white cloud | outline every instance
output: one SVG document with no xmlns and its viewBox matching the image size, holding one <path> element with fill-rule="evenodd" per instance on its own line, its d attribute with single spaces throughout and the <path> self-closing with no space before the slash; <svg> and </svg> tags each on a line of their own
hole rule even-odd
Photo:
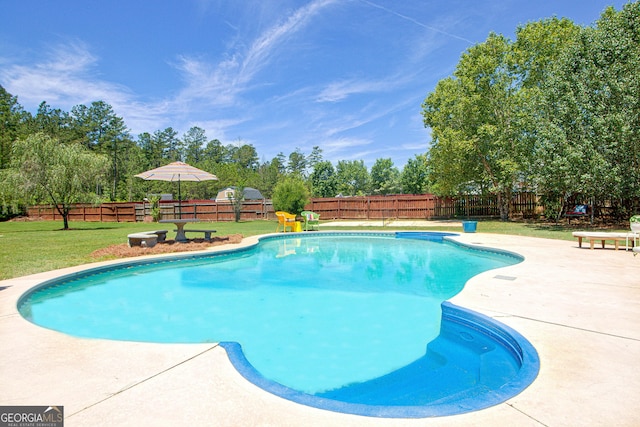
<svg viewBox="0 0 640 427">
<path fill-rule="evenodd" d="M 318 14 L 325 8 L 338 1 L 336 0 L 316 0 L 292 12 L 282 21 L 270 27 L 261 33 L 253 40 L 240 40 L 236 42 L 236 49 L 232 48 L 225 58 L 216 64 L 211 64 L 200 58 L 184 56 L 179 57 L 177 67 L 182 73 L 187 86 L 180 94 L 178 98 L 183 104 L 195 99 L 206 99 L 210 105 L 234 105 L 237 101 L 237 96 L 252 86 L 255 75 L 267 67 L 270 63 L 276 52 L 290 37 L 299 32 Z"/>
<path fill-rule="evenodd" d="M 280 24 L 272 27 L 255 40 L 251 46 L 242 65 L 240 81 L 246 80 L 253 76 L 268 60 L 274 50 L 292 35 L 298 32 L 308 24 L 311 19 L 325 8 L 337 2 L 337 0 L 316 0 L 301 8 L 298 9 Z"/>
<path fill-rule="evenodd" d="M 180 56 L 176 65 L 177 69 L 182 72 L 186 86 L 175 99 L 176 104 L 181 105 L 188 110 L 191 104 L 204 101 L 207 105 L 220 106 L 225 106 L 232 105 L 235 101 L 236 95 L 240 90 L 234 81 L 238 66 L 238 61 L 234 58 L 230 58 L 221 62 L 216 66 L 211 66 L 208 62 L 194 57 Z"/>
<path fill-rule="evenodd" d="M 222 119 L 220 120 L 215 120 L 193 121 L 189 123 L 188 128 L 196 126 L 205 130 L 208 139 L 218 139 L 224 144 L 230 143 L 231 140 L 237 140 L 237 136 L 228 136 L 228 129 L 236 126 L 244 122 L 244 119 Z"/>
<path fill-rule="evenodd" d="M 92 71 L 97 62 L 97 58 L 88 50 L 87 46 L 80 42 L 74 41 L 69 43 L 56 45 L 45 55 L 43 60 L 34 64 L 22 65 L 16 64 L 4 67 L 0 72 L 0 77 L 8 91 L 18 95 L 20 103 L 28 109 L 33 109 L 43 101 L 46 101 L 68 109 L 74 105 L 99 100 L 106 100 L 108 96 L 116 101 L 124 102 L 131 95 L 124 87 L 111 83 L 95 80 L 92 75 Z"/>
<path fill-rule="evenodd" d="M 425 138 L 425 140 L 421 142 L 415 142 L 411 143 L 403 144 L 400 145 L 400 149 L 402 150 L 414 152 L 419 151 L 421 150 L 426 151 L 427 144 L 429 140 Z"/>
<path fill-rule="evenodd" d="M 173 109 L 172 105 L 166 101 L 160 101 L 153 103 L 149 103 L 135 102 L 131 100 L 125 103 L 121 103 L 104 100 L 112 106 L 116 114 L 124 118 L 126 124 L 134 136 L 144 132 L 152 133 L 156 130 L 163 129 L 167 127 L 175 125 L 169 117 Z"/>
<path fill-rule="evenodd" d="M 354 147 L 364 147 L 372 145 L 372 141 L 364 138 L 359 138 L 341 137 L 343 138 L 326 139 L 315 145 L 321 146 L 325 157 L 332 161 L 343 160 L 351 160 L 358 159 L 357 154 L 354 154 Z"/>
<path fill-rule="evenodd" d="M 95 70 L 99 60 L 89 49 L 87 45 L 77 40 L 51 47 L 43 56 L 42 60 L 27 65 L 16 64 L 3 67 L 0 71 L 0 79 L 7 90 L 18 97 L 20 104 L 29 111 L 35 111 L 40 103 L 44 101 L 56 108 L 70 111 L 73 106 L 101 100 L 111 105 L 117 115 L 125 117 L 125 122 L 134 134 L 146 131 L 151 131 L 168 125 L 167 114 L 172 108 L 165 99 L 154 103 L 146 103 L 138 102 L 128 87 L 99 79 Z"/>
<path fill-rule="evenodd" d="M 392 73 L 385 77 L 376 80 L 372 79 L 350 79 L 329 83 L 317 96 L 315 100 L 319 103 L 328 102 L 338 102 L 344 100 L 352 95 L 380 93 L 388 93 L 413 82 L 416 77 L 416 72 L 407 72 L 403 66 L 399 66 L 402 71 Z"/>
<path fill-rule="evenodd" d="M 386 90 L 386 88 L 381 82 L 369 81 L 348 80 L 346 81 L 334 82 L 330 84 L 319 93 L 316 99 L 317 102 L 338 102 L 343 100 L 354 94 L 358 94 L 376 92 Z"/>
</svg>

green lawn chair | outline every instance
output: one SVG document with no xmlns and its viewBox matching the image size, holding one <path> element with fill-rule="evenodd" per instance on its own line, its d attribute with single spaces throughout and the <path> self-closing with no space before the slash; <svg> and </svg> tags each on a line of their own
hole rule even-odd
<svg viewBox="0 0 640 427">
<path fill-rule="evenodd" d="M 314 212 L 310 211 L 301 211 L 301 215 L 304 221 L 304 231 L 315 230 L 319 230 L 319 223 L 320 215 Z"/>
</svg>

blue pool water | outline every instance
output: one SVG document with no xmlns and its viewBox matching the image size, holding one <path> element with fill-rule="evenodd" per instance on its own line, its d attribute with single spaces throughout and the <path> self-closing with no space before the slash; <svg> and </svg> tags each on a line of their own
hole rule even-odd
<svg viewBox="0 0 640 427">
<path fill-rule="evenodd" d="M 380 408 L 402 408 L 404 416 L 411 416 L 406 408 L 422 408 L 413 416 L 425 416 L 425 408 L 450 405 L 466 396 L 475 399 L 514 381 L 523 367 L 522 345 L 512 338 L 516 332 L 494 327 L 493 322 L 442 302 L 459 293 L 468 279 L 484 271 L 522 261 L 513 254 L 470 248 L 444 240 L 442 233 L 355 234 L 351 233 L 305 234 L 264 238 L 259 245 L 246 250 L 122 266 L 78 274 L 45 284 L 22 298 L 18 306 L 22 315 L 33 323 L 76 336 L 154 342 L 222 342 L 237 370 L 258 385 L 281 396 L 314 406 L 368 415 L 386 416 Z M 493 400 L 479 399 L 485 406 Z"/>
</svg>

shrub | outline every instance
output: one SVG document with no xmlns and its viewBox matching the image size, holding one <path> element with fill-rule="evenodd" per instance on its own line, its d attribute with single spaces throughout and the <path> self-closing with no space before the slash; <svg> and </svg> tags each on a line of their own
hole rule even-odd
<svg viewBox="0 0 640 427">
<path fill-rule="evenodd" d="M 295 214 L 299 214 L 310 201 L 309 194 L 310 194 L 303 181 L 299 178 L 293 177 L 289 177 L 278 183 L 274 189 L 272 198 L 273 206 L 275 211 L 284 211 Z"/>
</svg>

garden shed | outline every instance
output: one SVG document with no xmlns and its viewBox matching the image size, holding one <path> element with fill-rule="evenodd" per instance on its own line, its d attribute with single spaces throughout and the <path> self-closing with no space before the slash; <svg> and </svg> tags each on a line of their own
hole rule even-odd
<svg viewBox="0 0 640 427">
<path fill-rule="evenodd" d="M 215 201 L 219 203 L 223 203 L 225 202 L 230 203 L 235 197 L 235 195 L 238 187 L 233 186 L 225 188 L 219 191 L 216 197 Z M 244 200 L 263 200 L 264 198 L 260 191 L 254 188 L 245 187 L 243 191 L 244 196 Z"/>
</svg>

